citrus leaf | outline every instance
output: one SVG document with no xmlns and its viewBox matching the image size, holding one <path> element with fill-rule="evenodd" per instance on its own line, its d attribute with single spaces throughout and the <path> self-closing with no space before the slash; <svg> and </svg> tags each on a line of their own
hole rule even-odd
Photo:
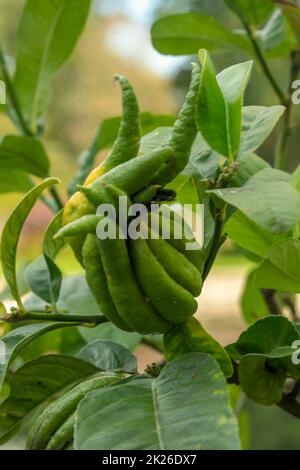
<svg viewBox="0 0 300 470">
<path fill-rule="evenodd" d="M 33 323 L 18 327 L 10 332 L 6 335 L 1 338 L 1 341 L 5 348 L 5 361 L 0 362 L 0 391 L 3 384 L 7 370 L 10 364 L 14 359 L 18 355 L 22 349 L 38 337 L 50 331 L 70 326 L 74 326 L 78 323 L 68 322 L 69 323 L 61 322 L 44 322 L 42 323 Z"/>
<path fill-rule="evenodd" d="M 257 270 L 255 278 L 255 285 L 259 287 L 269 288 L 283 291 L 300 293 L 300 272 L 299 268 L 300 262 L 300 240 L 285 240 L 279 242 L 271 247 L 268 257 L 264 260 Z"/>
<path fill-rule="evenodd" d="M 76 412 L 75 425 L 75 448 L 81 450 L 140 450 L 227 449 L 238 449 L 240 445 L 236 420 L 231 409 L 225 378 L 215 360 L 208 355 L 197 353 L 189 353 L 170 363 L 163 369 L 158 378 L 154 379 L 145 377 L 133 378 L 88 394 L 81 402 Z"/>
<path fill-rule="evenodd" d="M 248 106 L 243 108 L 243 130 L 240 149 L 239 152 L 239 157 L 248 155 L 256 151 L 265 141 L 270 134 L 285 110 L 285 106 L 276 106 L 269 107 L 255 106 Z"/>
<path fill-rule="evenodd" d="M 35 125 L 36 119 L 46 111 L 50 100 L 50 86 L 53 75 L 69 57 L 73 50 L 85 24 L 90 6 L 91 0 L 44 0 L 38 3 L 34 0 L 28 0 L 24 9 L 19 27 L 16 72 L 14 78 L 14 86 L 18 91 L 18 95 L 22 109 L 29 123 Z"/>
<path fill-rule="evenodd" d="M 246 281 L 241 299 L 241 307 L 244 318 L 248 324 L 253 324 L 259 319 L 269 315 L 269 310 L 265 302 L 265 300 L 259 288 L 255 286 L 254 281 L 256 273 L 256 268 L 249 273 Z"/>
<path fill-rule="evenodd" d="M 293 187 L 291 175 L 282 171 L 268 168 L 256 173 L 256 174 L 248 180 L 244 186 L 240 188 L 236 187 L 230 188 L 212 190 L 207 192 L 215 194 L 219 198 L 235 207 L 244 213 L 249 219 L 265 229 L 275 234 L 285 232 L 291 229 L 298 221 L 300 217 L 300 193 Z"/>
<path fill-rule="evenodd" d="M 14 298 L 17 302 L 20 308 L 23 308 L 22 303 L 17 284 L 16 265 L 16 255 L 17 247 L 21 231 L 27 217 L 32 208 L 42 192 L 48 187 L 59 182 L 59 180 L 55 178 L 49 178 L 31 190 L 21 201 L 10 216 L 5 225 L 2 233 L 1 244 L 1 257 L 3 273 L 7 283 Z"/>
<path fill-rule="evenodd" d="M 252 50 L 248 40 L 241 35 L 230 31 L 212 17 L 200 12 L 189 12 L 165 17 L 160 19 L 153 24 L 151 33 L 153 47 L 163 54 L 181 55 L 192 54 L 196 54 L 201 47 L 212 51 L 227 48 L 238 48 L 250 54 Z"/>
<path fill-rule="evenodd" d="M 93 365 L 99 369 L 105 371 L 136 373 L 137 371 L 137 361 L 134 355 L 124 347 L 115 342 L 107 340 L 98 340 L 90 343 L 80 350 L 77 357 Z"/>
<path fill-rule="evenodd" d="M 8 172 L 12 169 L 16 168 L 20 171 L 23 171 L 42 178 L 47 177 L 49 172 L 49 161 L 43 145 L 40 141 L 32 137 L 13 135 L 8 135 L 3 138 L 0 147 L 0 171 Z"/>
</svg>

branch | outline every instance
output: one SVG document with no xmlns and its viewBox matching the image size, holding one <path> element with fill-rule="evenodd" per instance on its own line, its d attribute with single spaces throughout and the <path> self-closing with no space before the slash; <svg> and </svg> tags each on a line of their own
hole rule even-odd
<svg viewBox="0 0 300 470">
<path fill-rule="evenodd" d="M 296 50 L 291 52 L 291 64 L 289 84 L 288 93 L 288 101 L 286 104 L 286 110 L 282 129 L 278 139 L 277 149 L 276 152 L 275 167 L 279 169 L 284 170 L 286 166 L 288 146 L 288 141 L 291 134 L 291 122 L 293 105 L 292 96 L 292 87 L 293 83 L 297 78 L 299 74 L 300 68 L 300 50 Z"/>
<path fill-rule="evenodd" d="M 19 124 L 20 128 L 25 135 L 29 136 L 33 136 L 33 133 L 29 127 L 22 113 L 18 98 L 15 92 L 15 90 L 11 80 L 6 61 L 4 54 L 0 45 L 0 68 L 2 72 L 8 94 L 10 101 L 18 119 Z"/>
<path fill-rule="evenodd" d="M 59 313 L 35 312 L 30 311 L 25 313 L 14 310 L 12 313 L 9 313 L 0 318 L 0 320 L 7 322 L 24 321 L 42 321 L 69 322 L 73 323 L 75 322 L 85 324 L 91 324 L 91 326 L 94 326 L 105 323 L 109 321 L 105 316 L 101 315 L 75 315 Z"/>
<path fill-rule="evenodd" d="M 262 288 L 261 291 L 265 301 L 271 314 L 274 315 L 282 315 L 281 309 L 280 308 L 275 298 L 276 292 L 275 290 L 271 289 Z"/>
<path fill-rule="evenodd" d="M 242 20 L 245 29 L 251 42 L 258 60 L 260 63 L 265 75 L 269 81 L 274 91 L 280 100 L 281 104 L 287 105 L 289 98 L 284 92 L 281 88 L 270 69 L 261 49 L 256 39 L 253 31 L 249 25 L 244 21 Z"/>
<path fill-rule="evenodd" d="M 2 72 L 9 98 L 12 106 L 15 112 L 18 119 L 19 127 L 22 132 L 24 136 L 34 137 L 34 134 L 27 124 L 26 120 L 23 115 L 20 104 L 11 79 L 3 51 L 0 45 L 0 69 Z M 45 197 L 39 197 L 53 212 L 59 212 L 64 206 L 57 192 L 56 188 L 52 187 L 50 190 L 55 206 L 50 203 Z"/>
<path fill-rule="evenodd" d="M 300 403 L 297 398 L 299 393 L 300 385 L 300 381 L 299 381 L 297 382 L 296 382 L 293 389 L 291 393 L 285 393 L 284 392 L 282 400 L 276 405 L 278 406 L 285 411 L 294 416 L 298 418 L 300 418 Z"/>
<path fill-rule="evenodd" d="M 109 321 L 105 316 L 101 315 L 76 315 L 56 313 L 28 312 L 25 317 L 22 318 L 22 320 L 26 319 L 31 320 L 54 321 L 71 322 L 90 323 L 96 325 L 105 323 Z"/>
</svg>

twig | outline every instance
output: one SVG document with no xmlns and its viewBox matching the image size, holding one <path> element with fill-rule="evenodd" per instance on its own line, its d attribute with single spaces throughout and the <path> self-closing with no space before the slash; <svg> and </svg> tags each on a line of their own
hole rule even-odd
<svg viewBox="0 0 300 470">
<path fill-rule="evenodd" d="M 300 418 L 300 403 L 297 398 L 299 393 L 300 387 L 300 381 L 299 381 L 297 382 L 296 382 L 293 389 L 291 393 L 284 393 L 283 396 L 282 400 L 278 403 L 278 406 L 285 411 L 298 418 Z"/>
<path fill-rule="evenodd" d="M 97 325 L 108 322 L 109 321 L 105 316 L 101 315 L 76 315 L 57 313 L 32 312 L 31 312 L 28 312 L 25 317 L 22 318 L 22 320 L 34 320 L 51 321 L 74 322 L 85 323 L 89 323 Z"/>
<path fill-rule="evenodd" d="M 258 60 L 260 63 L 264 73 L 268 79 L 274 91 L 280 100 L 281 104 L 287 105 L 289 98 L 284 92 L 281 88 L 274 76 L 270 68 L 256 39 L 253 31 L 249 25 L 244 21 L 242 20 L 245 29 L 251 42 Z"/>
<path fill-rule="evenodd" d="M 275 298 L 276 292 L 275 290 L 271 289 L 262 288 L 261 291 L 269 310 L 272 315 L 282 315 L 282 313 L 280 308 Z"/>
<path fill-rule="evenodd" d="M 25 136 L 34 137 L 34 133 L 32 131 L 29 127 L 23 115 L 19 101 L 14 87 L 10 76 L 5 57 L 2 49 L 0 45 L 0 68 L 2 72 L 9 98 L 16 115 L 18 119 L 20 129 Z M 52 187 L 49 189 L 55 204 L 51 204 L 44 196 L 39 197 L 53 212 L 57 212 L 63 208 L 64 206 L 57 192 L 56 188 Z"/>
<path fill-rule="evenodd" d="M 6 61 L 4 54 L 0 45 L 0 68 L 2 72 L 9 98 L 18 119 L 20 128 L 25 135 L 29 136 L 33 136 L 33 133 L 29 127 L 22 113 L 18 98 L 15 92 L 15 90 L 11 80 Z"/>
<path fill-rule="evenodd" d="M 293 105 L 292 96 L 292 87 L 293 83 L 297 78 L 299 74 L 300 68 L 300 50 L 294 50 L 291 54 L 291 66 L 289 84 L 288 101 L 286 104 L 286 112 L 285 112 L 283 125 L 279 136 L 278 141 L 276 152 L 275 167 L 279 169 L 284 170 L 286 167 L 288 152 L 288 141 L 291 134 L 291 122 Z"/>
</svg>

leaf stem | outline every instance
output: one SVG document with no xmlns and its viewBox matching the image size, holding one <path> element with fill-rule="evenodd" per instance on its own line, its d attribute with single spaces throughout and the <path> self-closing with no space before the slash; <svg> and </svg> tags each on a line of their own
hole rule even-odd
<svg viewBox="0 0 300 470">
<path fill-rule="evenodd" d="M 26 121 L 22 112 L 21 108 L 15 89 L 12 82 L 3 50 L 0 45 L 0 69 L 2 72 L 6 87 L 9 98 L 14 111 L 17 117 L 20 129 L 23 135 L 30 137 L 34 137 L 34 133 L 32 131 L 29 127 Z M 63 208 L 64 206 L 55 187 L 49 189 L 56 207 L 48 201 L 43 197 L 39 198 L 54 212 L 57 212 Z"/>
<path fill-rule="evenodd" d="M 18 119 L 20 129 L 21 129 L 24 135 L 29 136 L 33 136 L 33 133 L 29 127 L 22 113 L 18 98 L 15 91 L 8 69 L 5 57 L 2 49 L 0 45 L 0 68 L 2 72 L 8 94 L 10 101 Z"/>
<path fill-rule="evenodd" d="M 57 313 L 34 312 L 28 311 L 25 317 L 22 317 L 22 321 L 27 320 L 34 320 L 51 321 L 74 322 L 85 323 L 89 323 L 97 325 L 108 322 L 109 321 L 105 316 L 101 315 L 76 315 Z"/>
<path fill-rule="evenodd" d="M 244 27 L 251 42 L 258 60 L 261 65 L 265 75 L 268 79 L 274 91 L 280 100 L 281 104 L 287 105 L 289 98 L 284 92 L 281 88 L 274 76 L 271 70 L 257 41 L 254 33 L 250 26 L 246 22 L 242 20 Z"/>
<path fill-rule="evenodd" d="M 293 105 L 292 96 L 292 87 L 293 83 L 297 78 L 299 74 L 300 68 L 300 50 L 294 50 L 291 54 L 291 64 L 289 84 L 288 95 L 288 100 L 286 104 L 286 112 L 285 112 L 283 125 L 280 133 L 278 139 L 275 162 L 275 167 L 284 171 L 286 168 L 288 153 L 288 141 L 291 135 L 291 122 Z"/>
<path fill-rule="evenodd" d="M 297 397 L 299 390 L 299 382 L 297 382 L 293 391 L 289 394 L 285 393 L 284 392 L 283 397 L 281 400 L 277 405 L 279 407 L 290 414 L 298 418 L 300 418 L 300 403 L 297 398 Z"/>
<path fill-rule="evenodd" d="M 65 207 L 58 193 L 56 188 L 53 186 L 49 188 L 50 195 L 51 194 L 56 206 L 57 206 L 57 212 L 58 212 Z"/>
</svg>

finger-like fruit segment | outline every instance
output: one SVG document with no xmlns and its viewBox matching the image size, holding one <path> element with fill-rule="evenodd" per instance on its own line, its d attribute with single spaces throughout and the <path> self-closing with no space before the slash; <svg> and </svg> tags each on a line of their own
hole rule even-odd
<svg viewBox="0 0 300 470">
<path fill-rule="evenodd" d="M 41 450 L 45 449 L 50 439 L 63 424 L 74 412 L 78 404 L 89 391 L 108 385 L 112 384 L 120 380 L 120 375 L 105 373 L 107 374 L 100 374 L 81 383 L 66 393 L 46 407 L 44 411 L 39 415 L 29 433 L 26 448 L 30 450 Z"/>
<path fill-rule="evenodd" d="M 198 270 L 201 275 L 203 272 L 205 261 L 203 251 L 200 245 L 196 240 L 191 229 L 181 216 L 170 209 L 166 210 L 162 213 L 161 211 L 155 212 L 151 212 L 149 215 L 149 226 L 153 232 L 157 232 L 157 236 L 164 238 L 165 231 L 167 234 L 166 241 L 187 258 Z M 188 249 L 191 243 L 193 243 L 193 250 Z M 164 230 L 166 226 L 167 230 Z"/>
<path fill-rule="evenodd" d="M 97 226 L 101 218 L 100 216 L 89 214 L 78 219 L 68 224 L 58 231 L 56 235 L 52 238 L 56 239 L 60 239 L 68 237 L 72 237 L 76 236 L 90 233 L 95 235 Z"/>
<path fill-rule="evenodd" d="M 165 319 L 173 323 L 181 323 L 196 312 L 197 308 L 197 303 L 193 296 L 188 291 L 178 284 L 170 277 L 150 250 L 146 240 L 141 238 L 129 241 L 130 251 L 136 276 L 142 289 L 156 309 Z"/>
<path fill-rule="evenodd" d="M 87 282 L 103 314 L 118 327 L 126 331 L 132 331 L 132 329 L 129 325 L 119 314 L 109 292 L 107 279 L 104 271 L 100 254 L 98 249 L 97 236 L 89 234 L 86 239 L 83 248 L 83 263 L 85 270 Z"/>
<path fill-rule="evenodd" d="M 151 153 L 133 159 L 122 164 L 106 173 L 87 187 L 93 189 L 96 194 L 100 185 L 101 188 L 102 183 L 110 184 L 115 186 L 130 196 L 131 196 L 145 188 L 157 170 L 173 157 L 173 150 L 168 147 L 151 152 Z M 103 202 L 102 196 L 99 199 L 99 205 Z"/>
<path fill-rule="evenodd" d="M 196 297 L 200 295 L 202 284 L 201 276 L 198 270 L 185 256 L 185 255 L 179 252 L 170 244 L 166 241 L 160 238 L 158 239 L 153 239 L 149 238 L 147 241 L 152 252 L 162 266 L 172 279 L 190 292 Z"/>
<path fill-rule="evenodd" d="M 119 314 L 129 325 L 134 330 L 142 334 L 161 333 L 165 332 L 170 328 L 170 324 L 156 312 L 152 305 L 144 296 L 138 284 L 132 268 L 127 248 L 126 241 L 120 237 L 118 227 L 116 227 L 117 239 L 106 239 L 102 240 L 98 239 L 98 244 L 104 269 L 106 276 L 109 292 Z"/>
</svg>

